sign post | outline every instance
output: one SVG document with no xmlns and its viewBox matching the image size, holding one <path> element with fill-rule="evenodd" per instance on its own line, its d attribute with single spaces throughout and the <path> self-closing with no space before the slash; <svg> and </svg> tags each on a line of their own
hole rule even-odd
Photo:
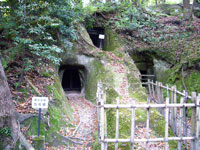
<svg viewBox="0 0 200 150">
<path fill-rule="evenodd" d="M 39 108 L 38 123 L 38 136 L 40 136 L 40 126 L 41 114 L 41 108 Z"/>
<path fill-rule="evenodd" d="M 35 109 L 39 110 L 38 117 L 38 138 L 40 135 L 40 127 L 41 113 L 42 109 L 47 109 L 48 107 L 48 100 L 49 102 L 48 97 L 33 97 L 32 100 L 32 108 Z"/>
<path fill-rule="evenodd" d="M 103 34 L 99 34 L 100 44 L 99 48 L 101 49 L 105 48 L 103 46 L 103 40 L 105 39 L 105 35 Z"/>
</svg>

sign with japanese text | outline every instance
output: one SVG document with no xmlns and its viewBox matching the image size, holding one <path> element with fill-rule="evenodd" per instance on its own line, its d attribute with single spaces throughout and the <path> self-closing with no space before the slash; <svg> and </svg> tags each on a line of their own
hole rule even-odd
<svg viewBox="0 0 200 150">
<path fill-rule="evenodd" d="M 99 34 L 99 39 L 104 39 L 105 37 L 105 35 L 101 34 Z"/>
<path fill-rule="evenodd" d="M 36 109 L 43 108 L 41 109 L 48 108 L 48 101 L 49 103 L 48 97 L 33 97 L 32 100 L 32 108 Z"/>
</svg>

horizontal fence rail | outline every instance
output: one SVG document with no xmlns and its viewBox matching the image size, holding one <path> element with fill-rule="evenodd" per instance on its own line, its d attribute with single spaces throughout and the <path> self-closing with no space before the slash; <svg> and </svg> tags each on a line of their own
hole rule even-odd
<svg viewBox="0 0 200 150">
<path fill-rule="evenodd" d="M 99 107 L 103 107 L 107 109 L 112 108 L 118 108 L 116 109 L 123 108 L 162 108 L 169 107 L 167 108 L 180 107 L 196 107 L 196 104 L 190 103 L 185 103 L 181 104 L 136 104 L 133 106 L 132 106 L 129 104 L 118 104 L 120 105 L 113 104 L 107 104 L 97 106 Z"/>
</svg>

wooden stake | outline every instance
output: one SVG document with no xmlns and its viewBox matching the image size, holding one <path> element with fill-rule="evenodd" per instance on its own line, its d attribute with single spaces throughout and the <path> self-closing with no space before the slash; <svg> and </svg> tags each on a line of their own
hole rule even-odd
<svg viewBox="0 0 200 150">
<path fill-rule="evenodd" d="M 168 150 L 168 122 L 169 112 L 169 108 L 167 106 L 169 103 L 169 97 L 167 97 L 166 100 L 165 115 L 165 150 Z"/>
<path fill-rule="evenodd" d="M 134 150 L 134 141 L 135 127 L 135 107 L 134 107 L 136 99 L 133 99 L 131 103 L 131 109 L 132 113 L 131 118 L 131 150 Z"/>
<path fill-rule="evenodd" d="M 101 139 L 101 150 L 105 150 L 104 147 L 104 101 L 105 100 L 101 99 L 101 117 L 100 121 L 101 125 L 100 125 Z"/>
<path fill-rule="evenodd" d="M 200 118 L 199 117 L 200 113 L 199 115 L 200 111 L 199 107 L 200 103 L 200 94 L 199 92 L 196 102 L 196 131 L 195 146 L 195 150 L 198 150 L 199 148 L 199 140 L 200 142 L 199 137 L 199 126 L 200 124 L 199 123 L 200 119 L 199 121 Z"/>
<path fill-rule="evenodd" d="M 119 132 L 119 108 L 117 108 L 116 111 L 116 133 L 115 137 L 117 141 L 115 144 L 115 150 L 118 150 L 118 146 Z M 117 98 L 117 107 L 119 104 L 119 98 Z"/>
<path fill-rule="evenodd" d="M 192 132 L 192 136 L 195 136 L 196 134 L 196 108 L 191 108 L 191 118 Z M 196 104 L 197 97 L 196 92 L 192 92 L 191 94 L 192 98 L 191 100 L 193 104 L 194 102 Z M 194 149 L 195 147 L 195 141 L 191 141 L 191 149 Z"/>
<path fill-rule="evenodd" d="M 183 127 L 184 120 L 183 119 L 183 110 L 184 112 L 183 107 L 180 108 L 180 113 L 179 126 L 179 137 L 183 138 L 182 137 Z M 178 150 L 181 150 L 182 141 L 178 141 Z M 180 102 L 182 104 L 184 103 L 184 99 L 182 96 Z"/>
<path fill-rule="evenodd" d="M 147 123 L 146 128 L 146 132 L 147 130 L 146 135 L 146 139 L 149 139 L 149 129 L 150 115 L 150 110 L 149 112 L 150 108 L 147 108 L 147 120 L 146 125 Z M 149 143 L 147 140 L 146 145 L 146 150 L 150 149 L 149 148 Z M 147 104 L 150 104 L 150 99 L 148 97 L 147 101 Z"/>
<path fill-rule="evenodd" d="M 188 125 L 187 124 L 188 120 L 187 115 L 187 107 L 184 107 L 183 120 L 184 118 L 184 125 L 183 132 L 184 136 L 185 136 L 189 135 L 186 133 L 188 133 L 187 129 L 188 131 L 187 127 Z M 184 98 L 184 103 L 187 103 L 187 94 L 185 90 L 183 92 L 185 97 Z M 185 149 L 187 150 L 188 148 L 187 141 L 184 141 Z"/>
<path fill-rule="evenodd" d="M 150 86 L 151 82 L 150 84 L 150 79 L 148 79 L 148 87 L 150 98 L 152 98 L 152 97 L 151 84 Z"/>
<path fill-rule="evenodd" d="M 174 115 L 175 113 L 173 108 L 171 108 L 171 123 L 170 124 L 174 133 L 177 133 L 175 132 L 174 119 Z M 171 96 L 171 103 L 174 104 L 174 87 L 172 87 Z"/>
<path fill-rule="evenodd" d="M 169 97 L 169 88 L 168 84 L 166 85 L 167 89 L 166 87 L 167 91 L 167 97 Z"/>
<path fill-rule="evenodd" d="M 164 104 L 164 96 L 163 92 L 162 83 L 160 81 L 160 94 L 161 98 L 159 99 L 161 99 L 161 103 Z M 165 114 L 164 109 L 161 110 L 163 117 Z"/>
<path fill-rule="evenodd" d="M 152 95 L 153 93 L 152 97 L 153 95 L 152 99 L 155 100 L 155 95 L 154 86 L 153 79 L 151 85 L 152 83 Z"/>
<path fill-rule="evenodd" d="M 178 135 L 177 128 L 177 108 L 176 107 L 172 108 L 174 109 L 173 121 L 174 131 L 176 135 Z M 174 91 L 173 95 L 174 93 L 173 98 L 175 105 L 177 102 L 176 87 L 175 85 L 174 87 Z"/>
</svg>

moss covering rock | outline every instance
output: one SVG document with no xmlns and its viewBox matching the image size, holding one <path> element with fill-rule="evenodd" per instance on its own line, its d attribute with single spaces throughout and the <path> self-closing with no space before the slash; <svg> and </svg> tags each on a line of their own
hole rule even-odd
<svg viewBox="0 0 200 150">
<path fill-rule="evenodd" d="M 53 145 L 65 144 L 61 139 L 62 139 L 58 134 L 61 127 L 65 126 L 70 123 L 73 119 L 71 114 L 72 112 L 72 110 L 69 104 L 60 82 L 59 78 L 57 73 L 55 72 L 51 77 L 53 76 L 54 84 L 52 85 L 47 85 L 46 87 L 49 93 L 52 97 L 50 97 L 50 99 L 48 111 L 45 115 L 44 117 L 47 118 L 49 115 L 49 122 L 50 126 L 49 127 L 42 121 L 41 120 L 40 133 L 41 135 L 45 136 L 45 140 L 49 145 Z M 24 126 L 32 125 L 31 126 L 28 130 L 27 133 L 28 136 L 37 135 L 38 129 L 38 117 L 33 117 L 23 123 Z M 68 122 L 65 121 L 68 120 Z"/>
</svg>

